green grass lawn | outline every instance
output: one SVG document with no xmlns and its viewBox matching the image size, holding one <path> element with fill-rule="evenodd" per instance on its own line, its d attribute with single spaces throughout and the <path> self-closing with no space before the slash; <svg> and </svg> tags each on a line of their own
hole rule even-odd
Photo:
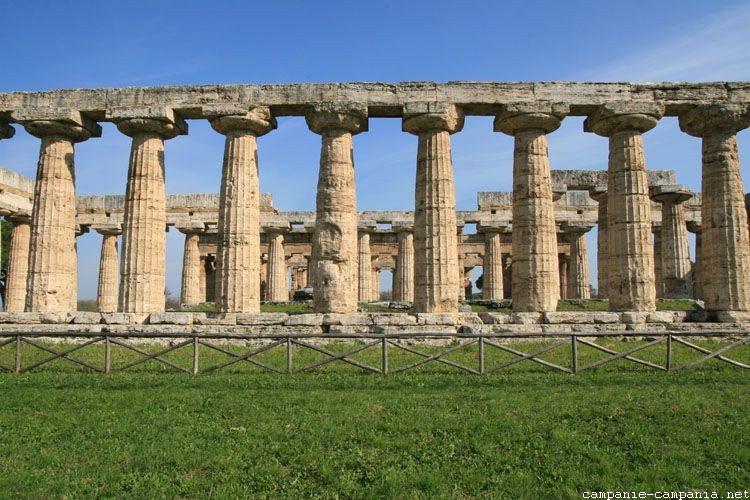
<svg viewBox="0 0 750 500">
<path fill-rule="evenodd" d="M 634 490 L 743 489 L 750 484 L 750 373 L 713 361 L 694 371 L 665 373 L 622 362 L 575 375 L 557 373 L 535 364 L 516 364 L 508 371 L 479 377 L 461 373 L 446 365 L 429 364 L 416 371 L 386 376 L 367 373 L 346 364 L 328 364 L 312 372 L 289 375 L 263 373 L 248 363 L 237 363 L 225 371 L 196 376 L 173 372 L 153 361 L 127 372 L 102 375 L 57 360 L 27 374 L 0 374 L 0 486 L 1 497 L 217 497 L 395 497 L 578 498 L 584 489 Z M 279 347 L 258 357 L 264 362 L 284 368 L 285 352 Z M 448 357 L 475 367 L 477 352 L 474 345 Z M 293 352 L 296 366 L 322 359 L 321 355 L 299 348 Z M 569 348 L 563 347 L 544 355 L 546 360 L 569 366 Z M 391 368 L 402 366 L 419 358 L 391 348 Z M 120 347 L 113 349 L 113 367 L 121 366 L 138 356 Z M 192 349 L 184 349 L 165 356 L 184 367 L 191 366 Z M 202 367 L 229 359 L 203 346 L 201 353 Z M 101 363 L 101 346 L 89 346 L 74 355 Z M 664 352 L 661 345 L 636 354 L 653 362 L 663 362 Z M 581 366 L 604 356 L 591 348 L 580 346 Z M 377 365 L 380 352 L 374 348 L 355 355 L 356 359 Z M 22 358 L 25 365 L 47 355 L 25 345 Z M 511 357 L 488 346 L 487 367 Z M 674 354 L 676 364 L 689 361 L 698 355 L 678 346 Z M 639 342 L 605 340 L 600 343 L 621 351 Z M 729 355 L 746 363 L 750 362 L 750 346 Z M 0 350 L 0 363 L 11 364 L 13 353 L 7 346 Z M 546 345 L 545 341 L 514 346 L 527 352 Z M 230 346 L 237 353 L 247 352 L 250 347 Z M 339 352 L 353 346 L 330 345 Z M 437 348 L 417 347 L 432 353 Z"/>
</svg>

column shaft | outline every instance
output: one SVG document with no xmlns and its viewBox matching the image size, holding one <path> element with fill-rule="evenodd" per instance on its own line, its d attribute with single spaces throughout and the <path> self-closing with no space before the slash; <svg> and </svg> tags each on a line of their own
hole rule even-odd
<svg viewBox="0 0 750 500">
<path fill-rule="evenodd" d="M 116 312 L 118 305 L 118 280 L 119 276 L 118 269 L 119 268 L 117 234 L 102 234 L 102 240 L 99 269 L 97 297 L 97 308 L 99 312 Z"/>
<path fill-rule="evenodd" d="M 274 233 L 270 242 L 269 251 L 267 289 L 267 299 L 272 302 L 283 302 L 288 301 L 289 292 L 288 291 L 288 277 L 283 240 L 283 235 L 279 233 Z"/>
<path fill-rule="evenodd" d="M 396 268 L 394 274 L 394 301 L 413 302 L 414 298 L 414 257 L 413 234 L 408 231 L 403 231 L 398 233 L 398 253 L 396 263 Z"/>
<path fill-rule="evenodd" d="M 504 295 L 503 284 L 502 259 L 501 250 L 501 235 L 498 233 L 487 233 L 485 236 L 485 250 L 483 260 L 483 276 L 482 297 L 486 300 L 502 300 Z"/>
<path fill-rule="evenodd" d="M 564 300 L 568 298 L 569 266 L 569 262 L 567 254 L 559 254 L 559 272 L 560 294 L 560 298 Z"/>
<path fill-rule="evenodd" d="M 672 299 L 679 298 L 689 298 L 693 297 L 691 268 L 684 205 L 680 202 L 664 202 L 662 206 L 662 225 L 661 229 L 662 251 L 662 272 L 664 283 L 664 297 Z"/>
<path fill-rule="evenodd" d="M 359 302 L 368 302 L 376 299 L 373 295 L 373 290 L 371 260 L 370 237 L 368 233 L 364 232 L 359 235 L 359 243 L 358 266 L 359 268 L 358 291 Z"/>
<path fill-rule="evenodd" d="M 181 304 L 186 305 L 194 305 L 203 302 L 200 292 L 200 266 L 199 235 L 194 233 L 185 234 L 181 291 Z"/>
<path fill-rule="evenodd" d="M 590 299 L 590 286 L 587 249 L 585 238 L 585 233 L 573 233 L 571 244 L 571 276 L 568 282 L 568 298 Z"/>
<path fill-rule="evenodd" d="M 26 220 L 13 221 L 15 224 L 12 230 L 8 262 L 8 272 L 5 301 L 5 310 L 8 312 L 23 312 L 26 304 L 28 272 L 31 227 L 27 215 Z"/>
</svg>

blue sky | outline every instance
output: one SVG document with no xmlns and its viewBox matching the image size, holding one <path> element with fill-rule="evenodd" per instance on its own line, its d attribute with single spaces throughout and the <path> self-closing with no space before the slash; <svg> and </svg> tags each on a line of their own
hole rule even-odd
<svg viewBox="0 0 750 500">
<path fill-rule="evenodd" d="M 164 84 L 451 80 L 500 81 L 750 81 L 750 3 L 719 1 L 545 2 L 325 2 L 133 1 L 123 2 L 2 2 L 0 92 L 79 87 L 151 86 Z M 372 119 L 369 132 L 354 137 L 359 210 L 412 210 L 416 138 L 401 131 L 400 119 Z M 273 193 L 276 206 L 282 210 L 313 210 L 320 138 L 308 130 L 302 118 L 280 118 L 278 129 L 259 140 L 261 190 Z M 490 117 L 469 117 L 463 131 L 452 137 L 458 209 L 475 209 L 478 190 L 511 190 L 512 138 L 493 132 Z M 190 121 L 190 134 L 166 142 L 167 192 L 218 192 L 224 139 L 204 122 Z M 111 124 L 103 124 L 104 136 L 76 145 L 77 194 L 123 194 L 130 144 Z M 677 170 L 679 181 L 694 190 L 700 190 L 700 141 L 679 132 L 676 119 L 667 118 L 644 137 L 648 168 Z M 607 160 L 607 140 L 582 131 L 582 118 L 571 117 L 549 139 L 552 168 L 605 169 Z M 18 127 L 15 139 L 0 141 L 0 165 L 34 178 L 40 142 Z M 96 294 L 100 236 L 90 233 L 79 238 L 79 297 L 92 299 Z M 179 293 L 183 236 L 172 229 L 168 235 L 168 288 Z M 749 176 L 750 132 L 739 133 L 743 179 Z M 588 237 L 590 252 L 595 253 L 595 234 Z M 595 255 L 591 255 L 592 277 L 595 281 Z"/>
</svg>

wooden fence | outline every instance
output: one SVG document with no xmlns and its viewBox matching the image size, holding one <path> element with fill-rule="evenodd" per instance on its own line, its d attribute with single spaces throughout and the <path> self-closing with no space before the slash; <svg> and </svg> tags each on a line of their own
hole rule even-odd
<svg viewBox="0 0 750 500">
<path fill-rule="evenodd" d="M 153 360 L 178 371 L 194 374 L 215 372 L 238 363 L 248 363 L 267 371 L 285 374 L 305 372 L 333 362 L 343 362 L 369 372 L 388 374 L 409 371 L 429 363 L 446 365 L 473 375 L 488 375 L 522 362 L 536 363 L 552 370 L 574 374 L 593 369 L 615 361 L 622 360 L 660 371 L 671 372 L 694 368 L 710 360 L 716 360 L 741 369 L 749 369 L 750 365 L 726 356 L 729 352 L 750 343 L 750 332 L 696 332 L 673 333 L 629 332 L 598 333 L 510 334 L 428 334 L 418 333 L 368 334 L 294 334 L 244 335 L 216 334 L 90 333 L 75 332 L 55 333 L 0 333 L 0 353 L 9 349 L 14 352 L 12 365 L 0 364 L 0 371 L 21 373 L 30 371 L 57 360 L 64 360 L 97 372 L 107 373 L 124 371 Z M 92 345 L 103 345 L 101 363 L 75 358 L 74 353 Z M 285 350 L 286 367 L 274 366 L 258 359 L 259 355 L 274 349 Z M 192 367 L 187 367 L 165 358 L 166 354 L 186 349 L 192 349 Z M 112 364 L 112 351 L 116 346 L 138 354 L 137 359 L 118 365 Z M 540 356 L 557 349 L 569 349 L 569 367 L 554 363 Z M 632 347 L 618 351 L 595 342 L 602 339 L 617 340 L 628 339 L 641 341 Z M 634 354 L 661 345 L 665 346 L 662 363 L 642 359 Z M 679 364 L 673 362 L 674 347 L 678 345 L 698 353 L 699 357 Z M 582 364 L 579 349 L 582 345 L 605 354 L 605 358 Z M 204 366 L 201 362 L 203 350 L 217 351 L 227 357 L 225 361 Z M 394 352 L 407 353 L 419 359 L 399 366 L 391 366 L 389 358 Z M 451 354 L 473 348 L 471 359 L 477 362 L 473 366 L 446 358 Z M 295 364 L 295 354 L 302 350 L 309 350 L 325 357 L 311 362 Z M 378 362 L 374 364 L 351 358 L 355 354 L 371 349 L 379 351 Z M 25 345 L 50 355 L 24 364 L 23 349 Z M 487 365 L 488 353 L 492 348 L 513 356 L 497 364 Z M 238 353 L 228 340 L 252 344 L 251 351 Z M 170 343 L 150 350 L 142 341 L 160 339 Z M 436 352 L 424 352 L 429 341 L 448 341 L 451 345 L 428 348 Z M 336 352 L 326 343 L 348 342 L 345 352 Z M 720 346 L 713 350 L 695 343 L 709 338 Z M 531 342 L 531 352 L 524 352 L 522 341 Z M 532 345 L 534 341 L 548 343 L 541 347 Z"/>
</svg>

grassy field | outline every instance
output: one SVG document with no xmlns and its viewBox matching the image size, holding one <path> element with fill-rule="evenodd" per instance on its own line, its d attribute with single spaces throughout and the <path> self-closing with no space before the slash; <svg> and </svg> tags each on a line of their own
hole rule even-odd
<svg viewBox="0 0 750 500">
<path fill-rule="evenodd" d="M 308 373 L 285 375 L 263 373 L 248 363 L 237 363 L 226 370 L 196 377 L 174 372 L 153 360 L 129 373 L 94 374 L 59 360 L 26 374 L 0 374 L 0 490 L 2 497 L 216 497 L 392 497 L 579 498 L 582 490 L 634 489 L 638 490 L 741 489 L 750 485 L 750 379 L 747 372 L 713 361 L 694 371 L 664 373 L 622 362 L 573 376 L 554 372 L 535 364 L 515 364 L 509 371 L 480 377 L 459 373 L 449 366 L 429 364 L 416 371 L 386 376 L 366 373 L 350 365 L 330 364 Z M 258 359 L 278 367 L 286 366 L 283 348 L 266 352 Z M 477 353 L 474 345 L 449 357 L 455 361 L 476 366 Z M 545 359 L 567 366 L 570 362 L 568 347 L 546 353 Z M 165 356 L 182 366 L 190 368 L 192 349 L 184 349 Z M 322 359 L 321 355 L 299 348 L 294 354 L 296 366 Z M 119 347 L 113 351 L 113 367 L 121 366 L 138 356 Z M 391 347 L 391 368 L 419 359 Z M 100 364 L 101 346 L 89 346 L 74 355 Z M 229 359 L 204 347 L 201 352 L 202 367 Z M 638 354 L 645 359 L 663 363 L 663 345 Z M 47 355 L 25 345 L 23 353 L 24 366 Z M 605 356 L 590 348 L 580 347 L 581 365 Z M 486 351 L 488 367 L 511 357 L 494 349 Z M 371 348 L 354 357 L 377 366 L 379 352 Z M 682 348 L 675 348 L 675 364 L 697 357 Z M 638 342 L 601 341 L 612 348 L 625 350 Z M 750 363 L 750 347 L 745 346 L 731 357 Z M 12 364 L 12 350 L 0 348 L 0 363 Z M 529 352 L 544 342 L 515 346 Z M 340 351 L 352 346 L 334 345 L 329 348 Z M 231 346 L 238 354 L 251 348 Z"/>
</svg>

